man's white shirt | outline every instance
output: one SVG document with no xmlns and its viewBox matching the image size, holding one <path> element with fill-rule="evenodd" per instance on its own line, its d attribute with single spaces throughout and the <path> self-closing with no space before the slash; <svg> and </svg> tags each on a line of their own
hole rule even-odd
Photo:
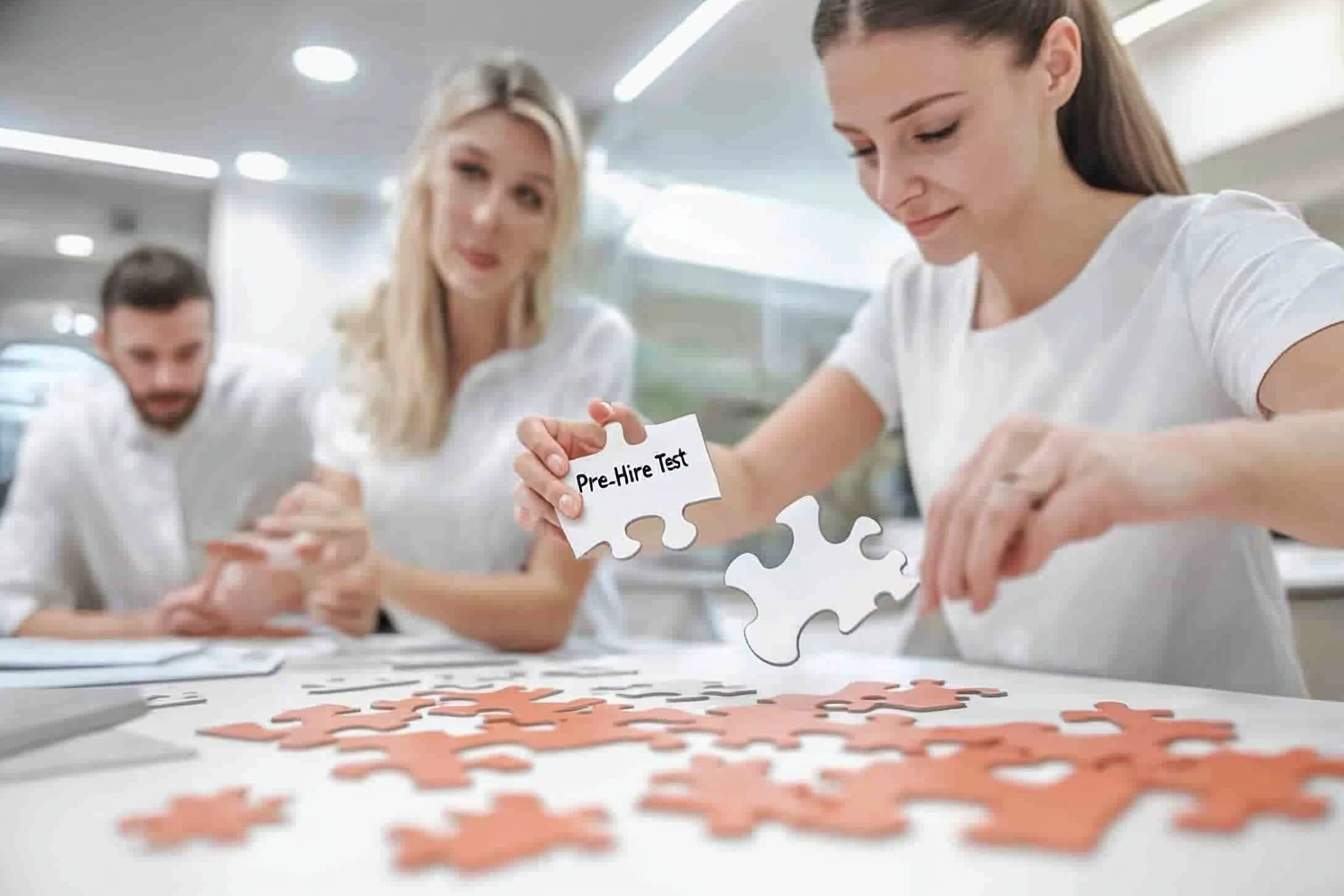
<svg viewBox="0 0 1344 896">
<path fill-rule="evenodd" d="M 80 397 L 59 397 L 32 419 L 19 452 L 14 482 L 0 522 L 0 635 L 11 634 L 36 610 L 48 607 L 132 611 L 151 607 L 165 595 L 194 581 L 205 568 L 204 541 L 237 531 L 268 512 L 291 486 L 310 475 L 312 448 L 306 387 L 299 367 L 282 356 L 254 349 L 222 350 L 209 371 L 205 393 L 189 421 L 176 433 L 166 433 L 144 425 L 119 379 L 98 386 Z"/>
</svg>

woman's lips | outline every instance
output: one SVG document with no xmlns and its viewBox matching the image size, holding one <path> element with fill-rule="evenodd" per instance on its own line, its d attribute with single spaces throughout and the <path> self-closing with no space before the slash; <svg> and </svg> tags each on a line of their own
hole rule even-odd
<svg viewBox="0 0 1344 896">
<path fill-rule="evenodd" d="M 927 236 L 935 231 L 959 209 L 953 208 L 940 214 L 906 223 L 907 230 L 916 238 Z"/>
<path fill-rule="evenodd" d="M 464 249 L 460 249 L 459 254 L 474 268 L 481 271 L 489 271 L 498 267 L 500 263 L 499 256 L 493 253 Z"/>
</svg>

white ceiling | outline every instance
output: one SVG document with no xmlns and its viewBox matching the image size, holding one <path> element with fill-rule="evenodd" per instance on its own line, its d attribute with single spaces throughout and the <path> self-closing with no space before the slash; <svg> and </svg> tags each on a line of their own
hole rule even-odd
<svg viewBox="0 0 1344 896">
<path fill-rule="evenodd" d="M 878 216 L 857 187 L 845 143 L 833 132 L 819 67 L 810 40 L 811 22 L 818 0 L 746 0 L 633 105 L 610 109 L 598 133 L 609 150 L 613 166 L 640 169 L 656 176 L 715 185 L 849 212 L 876 221 Z M 1113 17 L 1142 6 L 1148 0 L 1104 0 Z"/>
<path fill-rule="evenodd" d="M 374 191 L 379 180 L 395 169 L 414 129 L 420 103 L 437 72 L 481 47 L 516 47 L 535 60 L 578 100 L 589 122 L 609 119 L 599 133 L 618 163 L 666 175 L 852 209 L 859 205 L 841 150 L 830 135 L 808 33 L 816 0 L 746 0 L 635 104 L 612 111 L 612 85 L 692 9 L 700 0 L 129 0 L 96 4 L 83 0 L 0 0 L 0 125 L 212 157 L 227 165 L 243 149 L 267 149 L 289 158 L 294 182 L 353 192 Z M 298 76 L 288 59 L 294 47 L 321 42 L 350 50 L 362 66 L 358 78 L 345 85 L 320 85 Z M 1143 0 L 1108 0 L 1114 10 Z"/>
<path fill-rule="evenodd" d="M 397 164 L 413 132 L 420 105 L 437 72 L 481 47 L 514 47 L 535 60 L 594 117 L 608 104 L 612 85 L 695 6 L 699 0 L 289 0 L 126 0 L 114 4 L 79 0 L 0 0 L 0 126 L 127 144 L 212 157 L 228 165 L 239 151 L 262 148 L 289 158 L 294 182 L 352 191 L 371 191 Z M 344 85 L 321 85 L 299 76 L 288 59 L 294 48 L 309 43 L 333 44 L 353 52 L 362 67 L 356 80 Z"/>
</svg>

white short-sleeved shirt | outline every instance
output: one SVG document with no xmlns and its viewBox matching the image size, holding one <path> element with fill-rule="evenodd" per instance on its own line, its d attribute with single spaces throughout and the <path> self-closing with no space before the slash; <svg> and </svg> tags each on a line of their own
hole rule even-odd
<svg viewBox="0 0 1344 896">
<path fill-rule="evenodd" d="M 360 485 L 375 547 L 400 563 L 440 572 L 519 573 L 528 561 L 535 538 L 520 530 L 513 517 L 514 460 L 518 453 L 516 425 L 529 414 L 586 419 L 586 404 L 595 397 L 628 402 L 632 382 L 634 334 L 627 320 L 614 308 L 594 302 L 557 307 L 544 340 L 533 348 L 500 352 L 470 369 L 455 394 L 446 437 L 434 454 L 391 457 L 375 450 L 358 425 L 360 402 L 350 392 L 330 390 L 319 397 L 315 418 L 315 463 L 358 478 Z M 615 644 L 624 632 L 622 609 L 610 570 L 599 565 L 580 604 L 572 633 Z M 420 633 L 444 632 L 443 624 L 391 604 L 386 608 L 400 631 Z"/>
<path fill-rule="evenodd" d="M 84 608 L 126 611 L 144 609 L 196 579 L 205 568 L 204 541 L 233 533 L 268 512 L 289 488 L 310 475 L 312 446 L 306 393 L 300 367 L 282 356 L 260 349 L 229 347 L 212 363 L 202 399 L 184 428 L 171 435 L 144 425 L 121 382 L 114 379 L 81 396 L 57 398 L 31 421 L 19 453 L 14 484 L 0 522 L 0 634 L 10 634 L 38 608 Z"/>
<path fill-rule="evenodd" d="M 1057 424 L 1139 433 L 1239 416 L 1260 418 L 1257 390 L 1269 367 L 1288 347 L 1313 333 L 1344 320 L 1344 250 L 1316 235 L 1290 210 L 1251 193 L 1225 192 L 1216 195 L 1154 196 L 1141 201 L 1118 223 L 1074 281 L 1046 304 L 999 327 L 972 330 L 979 262 L 975 257 L 941 268 L 910 259 L 896 263 L 888 283 L 860 312 L 828 362 L 852 372 L 893 424 L 903 424 L 916 494 L 925 508 L 998 423 L 1013 415 L 1037 415 Z M 1099 539 L 1063 548 L 1035 575 L 1002 583 L 993 609 L 976 617 L 964 601 L 947 604 L 945 615 L 961 654 L 972 661 L 1294 696 L 1306 694 L 1286 602 L 1266 530 L 1214 520 L 1117 528 Z"/>
</svg>

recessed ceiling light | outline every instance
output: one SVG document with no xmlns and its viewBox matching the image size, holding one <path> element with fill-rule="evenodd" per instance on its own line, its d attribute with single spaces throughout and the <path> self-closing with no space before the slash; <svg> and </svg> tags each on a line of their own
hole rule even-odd
<svg viewBox="0 0 1344 896">
<path fill-rule="evenodd" d="M 61 255 L 71 257 L 88 257 L 93 254 L 94 246 L 94 241 L 86 235 L 72 234 L 64 234 L 57 237 L 55 241 L 56 251 Z"/>
<path fill-rule="evenodd" d="M 339 48 L 313 45 L 297 49 L 292 56 L 294 66 L 303 75 L 311 79 L 328 83 L 340 83 L 349 81 L 354 78 L 358 71 L 358 64 L 351 54 Z"/>
<path fill-rule="evenodd" d="M 707 33 L 742 0 L 705 0 L 694 10 L 615 85 L 613 92 L 615 100 L 624 103 L 634 100 L 678 59 Z"/>
<path fill-rule="evenodd" d="M 54 311 L 51 318 L 51 325 L 53 330 L 60 335 L 67 335 L 73 331 L 75 318 L 74 312 L 69 307 L 61 306 Z"/>
<path fill-rule="evenodd" d="M 289 174 L 289 163 L 283 158 L 272 153 L 259 151 L 248 151 L 238 155 L 235 161 L 235 167 L 239 174 L 252 179 L 271 182 L 283 180 Z"/>
<path fill-rule="evenodd" d="M 0 128 L 0 148 L 10 149 L 89 161 L 99 162 L 206 179 L 218 178 L 220 166 L 210 159 L 127 146 L 11 129 Z"/>
<path fill-rule="evenodd" d="M 98 330 L 98 320 L 92 315 L 85 312 L 78 312 L 74 314 L 73 327 L 74 331 L 77 336 L 86 337 L 90 336 Z"/>
</svg>

